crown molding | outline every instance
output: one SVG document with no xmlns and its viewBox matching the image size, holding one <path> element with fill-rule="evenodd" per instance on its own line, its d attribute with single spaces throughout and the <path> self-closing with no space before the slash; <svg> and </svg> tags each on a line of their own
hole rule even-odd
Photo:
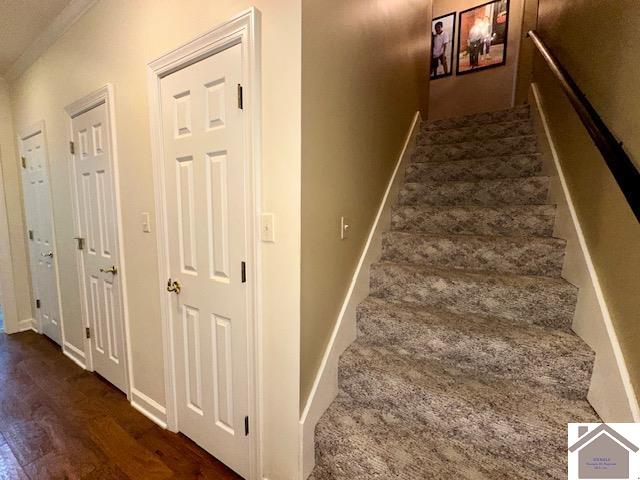
<svg viewBox="0 0 640 480">
<path fill-rule="evenodd" d="M 13 82 L 22 74 L 52 45 L 87 11 L 99 0 L 71 0 L 68 4 L 30 45 L 18 58 L 7 71 L 5 75 L 6 80 Z"/>
</svg>

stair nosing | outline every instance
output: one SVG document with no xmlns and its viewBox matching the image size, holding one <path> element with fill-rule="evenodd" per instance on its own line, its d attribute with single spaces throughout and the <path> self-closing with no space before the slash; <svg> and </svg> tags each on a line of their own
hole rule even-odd
<svg viewBox="0 0 640 480">
<path fill-rule="evenodd" d="M 450 144 L 436 144 L 430 146 L 451 145 L 461 144 L 468 143 L 483 143 L 489 141 L 497 141 L 501 140 L 502 141 L 511 139 L 522 138 L 532 138 L 537 140 L 538 136 L 534 133 L 530 134 L 524 135 L 519 135 L 500 137 L 491 138 L 465 141 L 449 143 Z M 424 147 L 429 145 L 416 145 L 416 148 Z"/>
</svg>

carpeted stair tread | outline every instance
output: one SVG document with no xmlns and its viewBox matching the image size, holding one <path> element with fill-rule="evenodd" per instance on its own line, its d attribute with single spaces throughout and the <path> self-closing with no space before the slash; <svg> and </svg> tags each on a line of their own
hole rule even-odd
<svg viewBox="0 0 640 480">
<path fill-rule="evenodd" d="M 523 470 L 534 476 L 522 478 L 561 478 L 566 456 L 566 425 L 567 421 L 588 422 L 598 421 L 587 401 L 563 398 L 516 383 L 467 373 L 459 368 L 436 361 L 423 361 L 418 364 L 409 355 L 399 355 L 384 346 L 372 347 L 358 339 L 345 351 L 340 361 L 340 395 L 332 407 L 342 404 L 335 418 L 335 428 L 328 428 L 326 423 L 318 426 L 318 442 L 322 451 L 333 450 L 335 441 L 339 443 L 337 432 L 348 437 L 354 434 L 360 438 L 361 452 L 379 453 L 379 457 L 396 476 L 390 478 L 431 478 L 430 473 L 438 474 L 439 469 L 429 459 L 435 446 L 441 451 L 452 441 L 484 456 L 504 459 L 492 473 L 501 474 L 496 478 L 508 478 L 507 473 Z M 460 462 L 454 462 L 455 467 L 459 472 L 465 470 Z M 332 424 L 332 413 L 328 412 L 327 423 Z M 360 449 L 351 444 L 350 453 Z M 548 469 L 551 464 L 554 473 L 550 475 Z M 410 462 L 405 467 L 403 458 Z M 407 476 L 419 473 L 423 476 Z"/>
<path fill-rule="evenodd" d="M 552 234 L 556 208 L 552 205 L 490 206 L 466 205 L 453 206 L 449 205 L 440 206 L 422 205 L 400 205 L 393 209 L 391 217 L 391 230 L 398 230 L 429 233 L 494 235 L 525 235 L 548 236 Z"/>
<path fill-rule="evenodd" d="M 370 297 L 359 305 L 357 312 L 359 337 L 363 343 L 373 346 L 384 346 L 400 355 L 410 355 L 415 361 L 436 360 L 458 367 L 471 375 L 480 375 L 521 382 L 568 398 L 581 399 L 587 396 L 595 353 L 574 333 L 522 324 L 498 318 L 468 314 L 460 315 L 430 307 L 402 302 L 394 302 Z"/>
<path fill-rule="evenodd" d="M 398 231 L 384 232 L 382 239 L 382 262 L 404 263 L 454 269 L 497 272 L 558 277 L 561 273 L 566 241 L 550 237 L 516 236 L 443 235 L 415 233 Z"/>
<path fill-rule="evenodd" d="M 457 435 L 442 435 L 438 431 L 418 425 L 397 421 L 391 412 L 384 415 L 353 400 L 343 393 L 339 393 L 338 397 L 326 412 L 322 422 L 316 427 L 316 467 L 311 480 L 423 480 L 541 480 L 566 478 L 566 459 L 558 458 L 558 465 L 552 465 L 555 455 L 546 468 L 493 453 L 488 449 L 466 442 Z"/>
<path fill-rule="evenodd" d="M 549 188 L 549 177 L 538 176 L 508 179 L 494 179 L 490 180 L 405 183 L 399 193 L 398 204 L 403 205 L 430 204 L 428 205 L 485 205 L 489 206 L 508 205 L 528 205 L 543 204 L 547 201 Z"/>
<path fill-rule="evenodd" d="M 502 123 L 510 121 L 525 120 L 530 119 L 530 110 L 528 104 L 520 107 L 490 112 L 486 112 L 458 117 L 445 118 L 429 122 L 424 126 L 424 131 L 443 130 L 457 128 L 461 128 L 473 126 L 481 126 L 493 123 Z"/>
<path fill-rule="evenodd" d="M 568 329 L 573 315 L 578 290 L 566 281 L 556 278 L 488 272 L 473 272 L 439 269 L 417 265 L 379 262 L 371 266 L 370 295 L 375 297 L 433 306 L 461 314 L 466 313 L 495 316 L 509 320 L 564 329 Z"/>
<path fill-rule="evenodd" d="M 412 157 L 413 162 L 433 162 L 452 161 L 461 159 L 480 158 L 492 156 L 538 153 L 537 140 L 535 135 L 522 136 L 454 143 L 441 145 L 418 145 Z"/>
<path fill-rule="evenodd" d="M 470 181 L 488 179 L 514 178 L 541 175 L 543 166 L 539 154 L 525 154 L 523 155 L 514 155 L 476 159 L 459 160 L 443 162 L 430 162 L 412 163 L 406 169 L 405 182 L 463 181 Z"/>
<path fill-rule="evenodd" d="M 418 135 L 417 142 L 418 145 L 429 145 L 453 143 L 468 141 L 509 137 L 524 135 L 532 135 L 534 132 L 533 125 L 529 119 L 523 120 L 519 119 L 505 122 L 493 123 L 482 125 L 478 125 L 440 130 L 425 130 Z"/>
</svg>

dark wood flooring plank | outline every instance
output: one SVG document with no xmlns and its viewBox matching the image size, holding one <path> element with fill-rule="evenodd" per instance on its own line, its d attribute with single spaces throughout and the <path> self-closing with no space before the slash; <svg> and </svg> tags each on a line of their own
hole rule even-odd
<svg viewBox="0 0 640 480">
<path fill-rule="evenodd" d="M 131 407 L 124 394 L 99 376 L 83 370 L 62 354 L 59 348 L 42 336 L 30 331 L 10 336 L 0 334 L 0 465 L 0 479 L 23 480 L 28 476 L 32 479 L 132 480 L 185 479 L 238 480 L 237 475 L 182 434 L 175 434 L 161 428 Z"/>
<path fill-rule="evenodd" d="M 0 444 L 0 480 L 28 480 L 27 476 L 22 469 L 7 443 Z"/>
<path fill-rule="evenodd" d="M 133 479 L 143 478 L 149 480 L 169 479 L 172 475 L 172 471 L 154 455 L 142 446 L 132 437 L 113 419 L 109 417 L 93 419 L 89 425 L 90 436 L 112 462 L 116 465 L 127 475 Z"/>
</svg>

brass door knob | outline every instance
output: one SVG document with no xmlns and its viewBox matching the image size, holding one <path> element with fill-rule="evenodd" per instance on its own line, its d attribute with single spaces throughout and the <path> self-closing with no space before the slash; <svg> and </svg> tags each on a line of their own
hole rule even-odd
<svg viewBox="0 0 640 480">
<path fill-rule="evenodd" d="M 110 273 L 114 275 L 115 275 L 119 272 L 118 271 L 116 266 L 110 266 L 112 267 L 104 268 L 99 268 L 99 271 L 103 273 Z"/>
<path fill-rule="evenodd" d="M 169 278 L 167 283 L 167 287 L 166 288 L 168 292 L 174 292 L 177 294 L 179 294 L 181 290 L 181 285 L 178 281 L 174 281 L 172 282 L 171 278 Z"/>
</svg>

